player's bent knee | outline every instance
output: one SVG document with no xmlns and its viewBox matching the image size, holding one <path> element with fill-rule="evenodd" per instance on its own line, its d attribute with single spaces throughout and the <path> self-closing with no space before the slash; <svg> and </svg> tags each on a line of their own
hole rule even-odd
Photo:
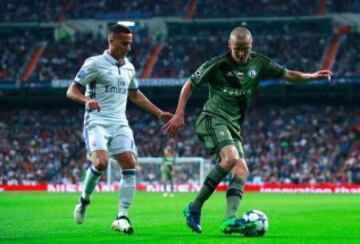
<svg viewBox="0 0 360 244">
<path fill-rule="evenodd" d="M 90 159 L 93 165 L 98 171 L 102 171 L 106 170 L 108 163 L 108 153 L 105 151 L 99 150 L 101 151 L 96 151 L 92 152 L 91 157 Z"/>
<path fill-rule="evenodd" d="M 107 159 L 103 158 L 104 159 L 99 158 L 95 158 L 93 161 L 94 166 L 98 171 L 102 171 L 106 170 L 108 163 L 108 159 L 106 158 Z"/>
<path fill-rule="evenodd" d="M 222 166 L 226 169 L 224 170 L 230 170 L 237 164 L 238 160 L 236 157 L 230 157 L 232 158 L 227 158 L 221 161 Z"/>
<path fill-rule="evenodd" d="M 137 164 L 137 163 L 134 157 L 125 157 L 127 158 L 123 158 L 120 163 L 122 169 L 135 169 Z"/>
<path fill-rule="evenodd" d="M 136 169 L 137 163 L 136 156 L 131 152 L 125 152 L 117 155 L 115 155 L 115 158 L 119 164 L 122 169 Z"/>
<path fill-rule="evenodd" d="M 247 168 L 243 168 L 240 170 L 239 171 L 238 176 L 239 174 L 238 178 L 240 178 L 244 180 L 246 180 L 248 178 L 249 174 L 249 172 Z"/>
<path fill-rule="evenodd" d="M 234 177 L 239 178 L 246 180 L 247 179 L 249 175 L 249 171 L 246 162 L 242 159 L 238 159 L 235 165 L 232 170 L 232 173 Z"/>
<path fill-rule="evenodd" d="M 130 160 L 128 161 L 122 162 L 121 165 L 122 169 L 135 169 L 136 167 L 136 161 Z"/>
</svg>

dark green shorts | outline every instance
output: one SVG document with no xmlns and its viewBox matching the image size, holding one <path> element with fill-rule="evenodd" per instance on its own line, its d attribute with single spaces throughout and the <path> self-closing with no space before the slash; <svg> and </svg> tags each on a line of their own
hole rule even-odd
<svg viewBox="0 0 360 244">
<path fill-rule="evenodd" d="M 163 182 L 167 182 L 172 183 L 172 175 L 170 171 L 162 171 L 161 173 L 161 177 Z"/>
<path fill-rule="evenodd" d="M 238 152 L 240 158 L 244 158 L 244 154 L 242 146 L 242 140 L 239 132 L 234 128 L 228 125 L 223 119 L 208 115 L 209 114 L 201 114 L 198 119 L 196 125 L 196 133 L 201 142 L 203 142 L 208 150 L 212 153 L 215 153 L 220 159 L 220 151 L 224 146 L 231 145 L 235 146 Z"/>
</svg>

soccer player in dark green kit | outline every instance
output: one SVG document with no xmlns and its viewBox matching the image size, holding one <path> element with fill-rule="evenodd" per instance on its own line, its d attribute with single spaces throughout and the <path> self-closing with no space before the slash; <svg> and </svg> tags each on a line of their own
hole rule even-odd
<svg viewBox="0 0 360 244">
<path fill-rule="evenodd" d="M 167 185 L 170 184 L 170 188 L 171 192 L 169 194 L 170 198 L 174 196 L 174 192 L 173 177 L 175 173 L 175 165 L 176 161 L 172 151 L 171 148 L 167 147 L 164 151 L 164 155 L 162 159 L 161 168 L 161 177 L 163 185 L 163 189 L 164 193 L 163 195 L 165 198 L 168 194 L 167 189 Z"/>
<path fill-rule="evenodd" d="M 211 152 L 215 153 L 219 159 L 219 164 L 209 172 L 196 198 L 184 210 L 187 225 L 195 232 L 201 233 L 200 219 L 202 206 L 215 190 L 217 186 L 229 172 L 232 176 L 226 195 L 227 203 L 226 214 L 220 228 L 223 233 L 241 233 L 249 226 L 236 216 L 243 196 L 244 186 L 249 173 L 242 147 L 242 140 L 240 135 L 241 125 L 244 119 L 245 111 L 260 81 L 268 79 L 284 79 L 295 84 L 299 84 L 315 80 L 330 79 L 332 74 L 330 70 L 322 70 L 312 73 L 305 73 L 286 69 L 276 64 L 266 57 L 252 51 L 252 37 L 250 31 L 243 27 L 237 27 L 231 32 L 228 43 L 229 52 L 209 60 L 202 65 L 198 69 L 183 86 L 180 95 L 175 116 L 164 125 L 165 134 L 174 134 L 177 129 L 184 126 L 184 113 L 186 104 L 193 90 L 207 82 L 209 86 L 209 97 L 196 123 L 196 133 L 199 138 Z"/>
</svg>

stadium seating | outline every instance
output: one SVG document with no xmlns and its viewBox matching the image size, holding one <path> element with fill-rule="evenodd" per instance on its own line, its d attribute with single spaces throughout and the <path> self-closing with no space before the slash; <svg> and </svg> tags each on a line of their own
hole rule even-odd
<svg viewBox="0 0 360 244">
<path fill-rule="evenodd" d="M 44 50 L 35 69 L 26 82 L 48 83 L 52 80 L 72 80 L 87 57 L 102 53 L 107 44 L 105 38 L 98 33 L 76 33 L 62 36 L 56 25 L 66 20 L 82 19 L 109 20 L 108 24 L 116 19 L 142 19 L 142 24 L 136 32 L 135 41 L 129 56 L 139 73 L 143 70 L 151 48 L 155 43 L 162 47 L 150 78 L 185 78 L 192 74 L 198 66 L 208 59 L 225 52 L 229 33 L 235 26 L 246 26 L 252 31 L 254 38 L 254 50 L 265 55 L 286 67 L 297 70 L 312 71 L 320 69 L 330 41 L 335 32 L 341 39 L 333 69 L 334 75 L 349 78 L 360 77 L 360 35 L 350 31 L 338 34 L 333 21 L 326 13 L 360 12 L 360 4 L 358 0 L 328 1 L 244 0 L 198 0 L 194 1 L 148 0 L 118 1 L 103 0 L 71 1 L 57 0 L 51 1 L 41 0 L 37 1 L 15 0 L 11 1 L 0 1 L 0 43 L 2 51 L 0 55 L 0 82 L 21 82 L 21 76 L 39 42 L 44 45 Z M 253 108 L 244 124 L 244 145 L 251 174 L 250 182 L 317 183 L 321 182 L 344 183 L 360 183 L 358 138 L 354 139 L 358 133 L 352 129 L 354 125 L 360 124 L 358 108 L 324 106 L 319 107 L 303 106 Z M 0 107 L 0 183 L 53 182 L 71 183 L 80 181 L 86 165 L 85 153 L 82 138 L 82 111 L 75 109 L 25 109 Z M 163 149 L 170 141 L 159 133 L 161 125 L 150 115 L 138 110 L 130 109 L 128 114 L 136 139 L 140 156 L 150 157 L 161 156 Z M 200 108 L 188 111 L 187 125 L 182 134 L 176 137 L 178 157 L 195 156 L 212 158 L 194 135 L 194 124 Z M 158 39 L 155 30 L 146 25 L 147 19 L 154 17 L 171 17 L 157 19 L 166 29 Z M 188 172 L 179 172 L 183 179 L 192 179 Z M 279 18 L 285 16 L 311 16 L 307 18 Z M 256 17 L 256 19 L 239 20 L 238 17 Z M 260 21 L 257 17 L 276 17 Z M 198 21 L 184 20 L 185 15 Z M 152 181 L 150 173 L 143 180 Z M 191 11 L 188 4 L 195 4 Z M 313 16 L 326 15 L 322 19 Z M 20 27 L 24 21 L 28 25 Z"/>
<path fill-rule="evenodd" d="M 153 0 L 134 0 L 130 2 L 126 1 L 118 1 L 104 0 L 100 1 L 96 0 L 67 1 L 61 0 L 48 1 L 44 0 L 37 1 L 33 3 L 26 0 L 17 0 L 13 1 L 0 1 L 0 20 L 5 22 L 20 21 L 33 21 L 37 22 L 58 21 L 66 19 L 85 19 L 89 18 L 102 19 L 119 19 L 123 18 L 130 19 L 141 19 L 153 17 L 170 16 L 177 16 L 181 17 L 185 12 L 188 1 Z"/>
<path fill-rule="evenodd" d="M 64 7 L 65 1 L 60 0 L 50 1 L 42 0 L 33 2 L 25 0 L 17 0 L 13 1 L 0 1 L 0 18 L 1 22 L 12 22 L 16 21 L 20 22 L 25 21 L 55 21 L 59 20 L 60 15 Z"/>
<path fill-rule="evenodd" d="M 224 22 L 214 19 L 203 22 L 166 22 L 167 34 L 158 39 L 153 36 L 157 33 L 148 31 L 148 27 L 144 25 L 136 30 L 136 39 L 129 57 L 136 67 L 139 76 L 144 67 L 151 49 L 155 45 L 160 43 L 162 47 L 149 78 L 185 78 L 192 74 L 198 66 L 208 59 L 226 51 L 226 45 L 229 33 L 235 26 L 244 25 L 252 31 L 254 38 L 254 51 L 264 54 L 287 68 L 310 71 L 321 68 L 333 33 L 334 26 L 330 18 L 296 20 L 287 20 L 256 21 L 252 20 L 243 21 L 230 19 Z M 46 44 L 35 70 L 31 73 L 29 81 L 34 82 L 68 79 L 72 79 L 86 58 L 92 55 L 102 53 L 106 46 L 106 40 L 98 33 L 76 33 L 72 36 L 66 35 L 54 39 L 54 29 L 49 29 L 46 35 L 41 34 L 43 28 L 33 28 L 29 31 L 24 29 L 23 37 L 16 27 L 4 27 L 7 31 L 0 30 L 0 36 L 7 36 L 10 30 L 11 38 L 2 38 L 0 43 L 5 51 L 0 54 L 0 81 L 19 81 L 35 46 L 42 41 Z M 358 60 L 359 46 L 359 35 L 350 33 L 342 36 L 334 66 L 335 76 L 359 76 Z M 103 1 L 90 1 L 80 6 L 79 1 L 74 1 L 74 6 L 69 9 L 75 10 L 80 9 L 76 13 L 69 10 L 69 14 L 73 13 L 72 19 L 84 12 L 90 12 L 97 8 L 101 5 L 104 9 L 121 7 L 124 2 Z M 18 1 L 21 6 L 15 10 L 11 3 L 1 3 L 8 11 L 1 16 L 6 20 L 11 20 L 11 13 L 19 21 L 23 21 L 18 15 L 26 17 L 30 7 L 27 1 Z M 135 8 L 140 4 L 144 8 L 148 8 L 150 12 L 162 12 L 177 15 L 172 11 L 166 8 L 179 9 L 178 2 L 159 7 L 153 7 L 139 0 L 126 8 Z M 51 4 L 58 4 L 57 8 L 64 5 L 64 1 L 52 1 L 48 3 L 41 1 L 36 2 L 46 10 L 61 12 Z M 205 1 L 199 0 L 198 5 L 207 5 L 203 8 L 198 8 L 198 11 L 211 11 L 205 9 L 213 7 L 208 6 L 212 0 Z M 350 8 L 355 11 L 357 5 L 344 2 L 339 8 L 346 10 Z M 249 1 L 249 10 L 257 8 L 256 1 Z M 285 5 L 285 1 L 275 0 L 280 6 Z M 291 1 L 289 6 L 298 4 L 298 1 Z M 345 60 L 349 61 L 354 65 L 346 65 Z M 213 6 L 221 5 L 223 1 L 218 2 Z M 28 48 L 23 47 L 26 37 L 26 43 Z M 315 0 L 306 3 L 312 5 Z M 43 21 L 50 21 L 50 19 L 43 19 Z"/>
<path fill-rule="evenodd" d="M 126 1 L 117 1 L 105 0 L 101 1 L 95 0 L 90 0 L 85 3 L 81 1 L 74 1 L 74 3 L 69 10 L 67 14 L 67 18 L 85 18 L 108 19 L 141 19 L 155 17 L 173 16 L 177 16 L 181 17 L 183 15 L 187 5 L 189 1 L 182 1 L 160 0 L 133 0 L 130 4 Z"/>
<path fill-rule="evenodd" d="M 102 54 L 107 46 L 107 41 L 102 37 L 88 33 L 78 34 L 75 39 L 68 38 L 57 40 L 59 41 L 52 40 L 48 41 L 47 46 L 43 55 L 40 59 L 38 64 L 30 79 L 32 81 L 50 81 L 54 79 L 73 79 L 87 57 Z M 142 37 L 137 34 L 132 53 L 129 58 L 133 63 L 136 68 L 143 65 L 145 54 L 146 56 L 149 41 L 145 38 L 139 38 Z"/>
<path fill-rule="evenodd" d="M 186 15 L 189 6 L 193 1 L 189 0 L 183 1 L 159 0 L 135 0 L 131 1 L 91 0 L 72 1 L 56 0 L 51 1 L 41 0 L 34 3 L 26 0 L 16 0 L 12 1 L 0 1 L 0 20 L 4 22 L 23 21 L 34 21 L 38 22 L 57 21 L 67 19 L 142 19 L 154 17 L 182 17 Z M 195 0 L 195 10 L 190 16 L 193 18 L 219 18 L 279 16 L 308 16 L 319 15 L 327 13 L 360 12 L 360 5 L 358 1 L 351 0 L 343 1 L 332 0 L 320 1 L 312 1 L 262 0 L 257 1 L 247 0 L 238 1 L 234 0 Z M 323 6 L 321 2 L 325 3 Z"/>
<path fill-rule="evenodd" d="M 354 126 L 360 123 L 358 108 L 329 106 L 291 106 L 287 107 L 273 106 L 256 107 L 250 111 L 243 127 L 244 149 L 251 174 L 249 182 L 259 183 L 263 182 L 302 183 L 360 183 L 360 156 L 358 144 L 354 144 L 351 151 L 348 142 L 353 141 L 358 132 L 354 131 Z M 82 127 L 83 113 L 82 109 L 1 109 L 2 118 L 0 122 L 0 183 L 24 183 L 35 182 L 74 183 L 79 182 L 86 167 L 85 149 L 82 137 Z M 181 157 L 187 157 L 199 156 L 207 158 L 212 158 L 194 134 L 194 125 L 200 109 L 192 109 L 187 113 L 186 126 L 183 132 L 174 139 L 164 137 L 161 132 L 161 124 L 152 116 L 139 109 L 130 108 L 127 113 L 135 135 L 135 139 L 140 157 L 161 157 L 164 148 L 175 140 L 177 154 Z M 158 175 L 144 174 L 142 181 L 158 181 Z M 181 178 L 196 182 L 193 176 L 189 175 L 190 171 L 180 172 Z"/>
<path fill-rule="evenodd" d="M 334 69 L 335 74 L 339 76 L 353 76 L 360 77 L 360 58 L 358 54 L 360 53 L 360 34 L 352 34 L 347 36 L 343 36 L 341 41 L 341 45 L 338 51 L 335 64 Z"/>
<path fill-rule="evenodd" d="M 350 0 L 342 1 L 332 0 L 328 0 L 327 3 L 327 8 L 328 12 L 338 13 L 345 12 L 356 13 L 360 13 L 360 2 L 357 0 Z"/>
<path fill-rule="evenodd" d="M 0 38 L 0 44 L 2 51 L 0 54 L 0 82 L 6 80 L 12 80 L 14 81 L 17 77 L 18 73 L 21 69 L 25 62 L 24 58 L 25 58 L 28 52 L 29 47 L 33 44 L 35 40 L 35 36 L 29 31 L 18 33 L 14 33 L 8 38 Z"/>
<path fill-rule="evenodd" d="M 290 22 L 271 22 L 267 23 L 247 22 L 246 26 L 252 31 L 254 39 L 254 51 L 258 52 L 265 55 L 288 68 L 300 70 L 313 70 L 321 68 L 321 63 L 325 50 L 327 44 L 331 35 L 331 25 L 329 20 L 322 20 L 320 21 L 305 21 L 298 23 Z M 236 22 L 225 23 L 181 24 L 170 24 L 168 27 L 168 37 L 160 54 L 152 75 L 153 78 L 168 77 L 182 78 L 190 75 L 204 62 L 214 56 L 219 55 L 227 50 L 227 42 L 229 34 L 233 28 L 243 23 L 234 21 Z"/>
<path fill-rule="evenodd" d="M 226 0 L 221 1 L 211 0 L 198 0 L 195 16 L 199 18 L 208 18 L 208 16 L 212 16 L 213 18 L 230 17 L 238 17 L 261 16 L 284 16 L 299 15 L 315 15 L 318 4 L 318 1 L 305 1 L 305 8 L 303 1 L 297 1 L 275 0 L 266 1 L 264 0 L 260 1 L 244 0 L 246 1 Z M 231 8 L 227 7 L 231 5 Z"/>
</svg>

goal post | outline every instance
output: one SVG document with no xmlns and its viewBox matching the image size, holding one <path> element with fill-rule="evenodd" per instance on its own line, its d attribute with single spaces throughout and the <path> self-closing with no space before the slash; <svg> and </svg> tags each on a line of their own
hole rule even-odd
<svg viewBox="0 0 360 244">
<path fill-rule="evenodd" d="M 188 183 L 192 183 L 201 185 L 204 180 L 204 171 L 205 159 L 200 157 L 175 157 L 175 169 L 174 182 L 175 184 Z M 139 168 L 137 176 L 137 184 L 157 184 L 161 183 L 161 173 L 160 168 L 162 161 L 162 157 L 138 157 Z M 118 164 L 114 159 L 110 159 L 109 164 L 107 170 L 107 183 L 108 187 L 115 183 L 119 182 L 121 178 L 121 170 Z"/>
</svg>

